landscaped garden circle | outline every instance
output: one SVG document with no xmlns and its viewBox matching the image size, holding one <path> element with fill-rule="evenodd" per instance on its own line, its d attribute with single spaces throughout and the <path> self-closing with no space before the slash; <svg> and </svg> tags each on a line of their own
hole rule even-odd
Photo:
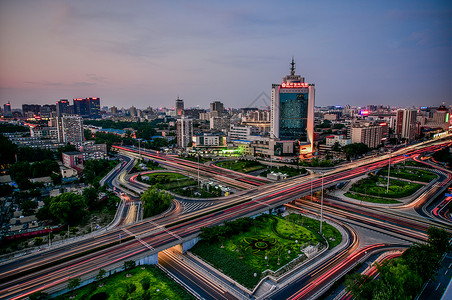
<svg viewBox="0 0 452 300">
<path fill-rule="evenodd" d="M 274 246 L 275 246 L 277 242 L 275 238 L 261 237 L 247 237 L 243 239 L 243 241 L 246 245 L 245 250 L 246 251 L 251 248 L 253 254 L 261 254 L 258 252 L 269 250 Z"/>
<path fill-rule="evenodd" d="M 228 222 L 220 226 L 201 228 L 201 240 L 190 250 L 193 254 L 197 255 L 241 284 L 251 289 L 265 276 L 267 269 L 275 272 L 296 259 L 300 262 L 307 257 L 303 251 L 307 246 L 313 246 L 320 250 L 325 247 L 327 242 L 331 249 L 340 243 L 342 239 L 340 232 L 331 225 L 324 223 L 322 230 L 323 236 L 319 235 L 320 221 L 296 214 L 292 214 L 282 217 L 264 214 L 253 218 L 243 218 Z"/>
</svg>

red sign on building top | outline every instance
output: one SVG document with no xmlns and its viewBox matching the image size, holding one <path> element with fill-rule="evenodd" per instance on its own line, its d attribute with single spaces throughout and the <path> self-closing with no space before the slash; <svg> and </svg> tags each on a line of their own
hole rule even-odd
<svg viewBox="0 0 452 300">
<path fill-rule="evenodd" d="M 310 85 L 307 83 L 299 83 L 294 82 L 290 83 L 283 83 L 281 84 L 281 88 L 306 88 Z"/>
</svg>

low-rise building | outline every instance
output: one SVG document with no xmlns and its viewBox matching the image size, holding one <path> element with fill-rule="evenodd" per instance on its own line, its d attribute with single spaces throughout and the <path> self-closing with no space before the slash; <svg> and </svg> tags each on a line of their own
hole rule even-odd
<svg viewBox="0 0 452 300">
<path fill-rule="evenodd" d="M 337 141 L 341 147 L 343 147 L 352 143 L 351 139 L 347 139 L 345 135 L 331 135 L 326 137 L 326 145 L 329 146 L 334 146 Z"/>
<path fill-rule="evenodd" d="M 79 152 L 64 152 L 66 153 L 62 153 L 63 165 L 70 168 L 82 166 L 83 164 L 84 159 L 83 158 L 83 153 Z"/>
</svg>

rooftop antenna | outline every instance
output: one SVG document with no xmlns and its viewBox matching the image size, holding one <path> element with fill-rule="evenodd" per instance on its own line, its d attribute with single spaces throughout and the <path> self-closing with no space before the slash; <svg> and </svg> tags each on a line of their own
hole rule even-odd
<svg viewBox="0 0 452 300">
<path fill-rule="evenodd" d="M 292 57 L 291 68 L 291 75 L 295 75 L 295 66 L 294 57 Z"/>
</svg>

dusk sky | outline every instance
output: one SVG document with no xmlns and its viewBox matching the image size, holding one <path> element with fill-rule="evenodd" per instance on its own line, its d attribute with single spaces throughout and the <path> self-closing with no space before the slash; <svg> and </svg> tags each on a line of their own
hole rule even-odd
<svg viewBox="0 0 452 300">
<path fill-rule="evenodd" d="M 52 104 L 62 98 L 101 97 L 101 105 L 124 107 L 173 107 L 178 96 L 185 101 L 185 107 L 207 107 L 211 101 L 222 101 L 226 107 L 247 107 L 263 92 L 270 96 L 272 83 L 281 83 L 281 78 L 289 73 L 290 61 L 294 55 L 297 73 L 316 85 L 316 106 L 381 104 L 395 106 L 414 106 L 452 104 L 452 1 L 397 1 L 143 1 L 17 1 L 0 1 L 0 105 L 10 101 L 13 108 L 19 108 L 23 103 Z M 271 101 L 261 96 L 253 106 L 262 106 Z"/>
</svg>

